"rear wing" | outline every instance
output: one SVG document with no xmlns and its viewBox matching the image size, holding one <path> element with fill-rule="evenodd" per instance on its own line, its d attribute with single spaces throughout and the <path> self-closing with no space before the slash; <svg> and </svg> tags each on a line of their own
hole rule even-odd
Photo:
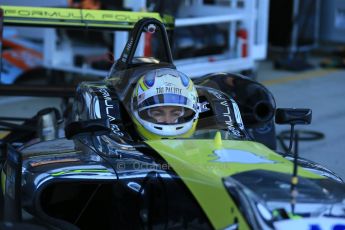
<svg viewBox="0 0 345 230">
<path fill-rule="evenodd" d="M 80 29 L 116 30 L 117 31 L 129 31 L 133 29 L 136 22 L 143 18 L 153 18 L 163 23 L 167 30 L 173 30 L 175 21 L 173 17 L 168 15 L 160 15 L 159 13 L 145 12 L 118 11 L 104 10 L 93 10 L 81 9 L 59 8 L 36 7 L 10 6 L 4 6 L 0 5 L 0 69 L 2 65 L 2 36 L 3 26 L 16 26 L 39 27 L 56 27 Z M 30 86 L 0 85 L 0 95 L 23 96 L 31 96 L 70 97 L 74 95 L 74 87 L 48 87 Z"/>
<path fill-rule="evenodd" d="M 10 6 L 0 6 L 3 11 L 3 21 L 4 25 L 19 26 L 50 27 L 63 27 L 99 29 L 122 30 L 131 30 L 136 22 L 143 18 L 155 18 L 164 24 L 167 30 L 171 30 L 174 29 L 174 19 L 172 16 L 166 15 L 161 16 L 159 13 L 145 12 L 118 11 L 104 10 L 93 10 L 81 9 L 59 8 L 36 7 Z"/>
</svg>

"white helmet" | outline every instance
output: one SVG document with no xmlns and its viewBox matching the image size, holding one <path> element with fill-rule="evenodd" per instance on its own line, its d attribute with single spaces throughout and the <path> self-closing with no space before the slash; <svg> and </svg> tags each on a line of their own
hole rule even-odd
<svg viewBox="0 0 345 230">
<path fill-rule="evenodd" d="M 147 139 L 156 139 L 164 137 L 188 137 L 193 134 L 199 114 L 198 111 L 198 99 L 197 92 L 191 79 L 184 74 L 176 70 L 165 68 L 150 71 L 140 78 L 134 90 L 132 97 L 132 103 L 131 108 L 133 112 L 135 122 L 139 133 Z"/>
</svg>

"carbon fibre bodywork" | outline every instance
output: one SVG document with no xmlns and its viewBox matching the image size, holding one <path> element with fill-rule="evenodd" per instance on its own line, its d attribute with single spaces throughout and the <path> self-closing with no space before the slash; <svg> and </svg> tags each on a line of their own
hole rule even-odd
<svg viewBox="0 0 345 230">
<path fill-rule="evenodd" d="M 132 87 L 124 88 L 120 85 L 132 85 L 121 81 L 121 75 L 116 75 L 104 82 L 81 84 L 77 91 L 73 115 L 73 122 L 89 121 L 108 121 L 109 129 L 81 130 L 74 131 L 70 139 L 61 139 L 25 145 L 18 149 L 22 157 L 22 207 L 38 220 L 50 226 L 58 226 L 62 228 L 101 229 L 136 228 L 215 228 L 220 229 L 230 227 L 259 229 L 274 228 L 274 222 L 283 217 L 264 217 L 255 203 L 271 211 L 283 209 L 290 213 L 289 182 L 292 165 L 289 156 L 285 157 L 254 141 L 244 128 L 246 123 L 251 124 L 256 118 L 243 116 L 243 124 L 239 118 L 234 103 L 229 95 L 217 89 L 216 81 L 229 82 L 245 81 L 250 87 L 260 89 L 263 96 L 253 104 L 264 103 L 265 107 L 272 99 L 261 85 L 241 76 L 225 74 L 219 76 L 205 77 L 197 87 L 201 103 L 206 102 L 208 110 L 200 114 L 200 118 L 195 135 L 191 139 L 152 141 L 142 141 L 136 132 L 129 113 L 128 100 Z M 300 159 L 300 197 L 297 204 L 296 215 L 313 216 L 312 212 L 306 210 L 310 209 L 314 212 L 321 208 L 329 209 L 342 203 L 344 187 L 340 178 L 327 169 L 306 160 Z M 152 70 L 154 66 L 139 66 L 136 73 L 132 68 L 133 87 L 137 76 Z M 270 121 L 274 117 L 266 114 L 267 120 L 255 113 L 259 117 L 254 123 Z M 216 136 L 217 131 L 222 131 L 221 144 L 217 143 Z M 233 90 L 232 98 L 240 98 L 234 93 L 242 92 Z M 154 64 L 158 69 L 167 67 Z M 223 115 L 230 111 L 230 117 Z M 239 110 L 244 110 L 239 102 Z"/>
</svg>

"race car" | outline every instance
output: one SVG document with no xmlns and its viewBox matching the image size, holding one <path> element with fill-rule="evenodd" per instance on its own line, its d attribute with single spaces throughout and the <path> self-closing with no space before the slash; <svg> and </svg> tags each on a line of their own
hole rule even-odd
<svg viewBox="0 0 345 230">
<path fill-rule="evenodd" d="M 163 22 L 153 18 L 144 18 L 137 22 L 119 60 L 113 65 L 105 81 L 81 83 L 77 89 L 72 111 L 64 130 L 64 137 L 58 139 L 53 125 L 42 125 L 42 141 L 36 138 L 19 145 L 11 139 L 6 147 L 5 160 L 1 175 L 3 198 L 3 227 L 50 229 L 294 229 L 345 229 L 344 188 L 343 180 L 326 168 L 292 154 L 290 149 L 285 153 L 279 153 L 261 143 L 246 128 L 272 124 L 274 117 L 277 123 L 296 125 L 311 123 L 311 111 L 307 109 L 276 109 L 273 96 L 264 86 L 241 75 L 226 73 L 216 73 L 207 75 L 190 82 L 174 67 L 168 37 Z M 198 120 L 193 124 L 194 132 L 187 136 L 168 136 L 160 138 L 144 135 L 138 130 L 137 116 L 133 112 L 133 95 L 144 76 L 163 76 L 179 76 L 182 84 L 188 87 L 193 84 L 198 96 Z M 136 47 L 143 32 L 160 34 L 163 54 L 160 59 L 149 57 L 135 57 Z M 152 78 L 148 77 L 145 86 L 152 86 Z M 165 129 L 158 123 L 154 129 Z M 173 129 L 178 130 L 185 128 L 177 125 Z"/>
</svg>

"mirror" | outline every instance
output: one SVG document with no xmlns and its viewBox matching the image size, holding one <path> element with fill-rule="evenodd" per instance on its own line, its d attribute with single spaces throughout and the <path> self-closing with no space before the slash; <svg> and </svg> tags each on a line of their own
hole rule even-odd
<svg viewBox="0 0 345 230">
<path fill-rule="evenodd" d="M 300 124 L 310 124 L 312 119 L 312 111 L 311 109 L 299 108 L 277 108 L 276 111 L 275 116 L 275 120 L 276 124 L 289 124 L 293 125 Z"/>
</svg>

